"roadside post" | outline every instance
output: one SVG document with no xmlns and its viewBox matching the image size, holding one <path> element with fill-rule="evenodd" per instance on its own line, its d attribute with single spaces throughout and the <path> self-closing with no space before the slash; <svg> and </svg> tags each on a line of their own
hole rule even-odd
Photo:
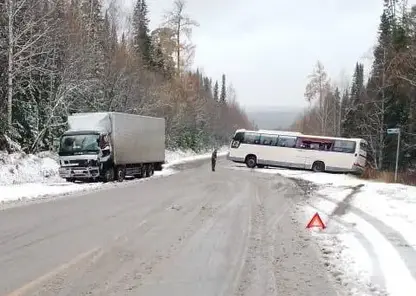
<svg viewBox="0 0 416 296">
<path fill-rule="evenodd" d="M 400 149 L 400 139 L 401 133 L 400 128 L 389 128 L 391 129 L 387 129 L 387 134 L 396 134 L 398 135 L 397 144 L 396 156 L 395 171 L 394 181 L 397 182 L 398 164 L 399 155 Z"/>
</svg>

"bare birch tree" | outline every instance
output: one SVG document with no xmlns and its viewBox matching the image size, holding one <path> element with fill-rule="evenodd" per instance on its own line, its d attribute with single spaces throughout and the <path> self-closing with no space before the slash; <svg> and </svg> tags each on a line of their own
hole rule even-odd
<svg viewBox="0 0 416 296">
<path fill-rule="evenodd" d="M 185 13 L 186 3 L 184 0 L 175 0 L 173 9 L 163 17 L 166 19 L 164 25 L 170 28 L 174 31 L 176 42 L 176 54 L 177 74 L 180 75 L 182 66 L 186 66 L 183 60 L 188 60 L 190 54 L 192 57 L 194 49 L 190 42 L 191 37 L 193 28 L 199 26 L 199 23 L 191 18 L 190 16 Z M 183 59 L 184 54 L 189 56 Z"/>
<path fill-rule="evenodd" d="M 328 94 L 330 90 L 329 78 L 325 71 L 324 67 L 320 61 L 318 61 L 311 75 L 309 75 L 309 82 L 306 87 L 305 96 L 306 100 L 310 103 L 317 103 L 317 116 L 319 117 L 320 127 L 320 134 L 325 135 L 328 131 L 329 108 L 330 104 Z"/>
<path fill-rule="evenodd" d="M 41 15 L 33 13 L 42 5 L 42 1 L 16 0 L 7 0 L 6 4 L 7 18 L 8 19 L 7 26 L 8 32 L 7 36 L 8 44 L 8 69 L 7 73 L 8 77 L 7 88 L 7 119 L 9 132 L 12 126 L 13 116 L 13 98 L 16 91 L 15 89 L 19 82 L 19 77 L 21 78 L 26 74 L 30 73 L 34 70 L 43 71 L 35 63 L 37 57 L 47 54 L 50 49 L 45 44 L 47 35 L 51 32 L 52 27 L 48 26 L 41 26 L 50 15 Z M 35 30 L 40 27 L 44 30 Z"/>
</svg>

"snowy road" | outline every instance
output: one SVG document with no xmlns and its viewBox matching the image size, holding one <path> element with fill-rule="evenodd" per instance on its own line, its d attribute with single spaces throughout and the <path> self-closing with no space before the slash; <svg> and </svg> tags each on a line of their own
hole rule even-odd
<svg viewBox="0 0 416 296">
<path fill-rule="evenodd" d="M 248 170 L 235 171 L 228 168 L 229 162 L 221 161 L 217 171 L 212 173 L 207 162 L 192 168 L 188 163 L 182 172 L 171 176 L 101 191 L 8 209 L 0 212 L 0 295 L 169 295 L 173 296 L 236 295 L 343 295 L 326 272 L 303 221 L 297 221 L 298 213 L 297 202 L 303 199 L 303 191 L 292 181 L 276 175 L 254 174 Z"/>
</svg>

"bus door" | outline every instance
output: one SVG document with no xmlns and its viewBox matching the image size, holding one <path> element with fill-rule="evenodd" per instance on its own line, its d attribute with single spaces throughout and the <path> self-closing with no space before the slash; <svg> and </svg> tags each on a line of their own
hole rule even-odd
<svg viewBox="0 0 416 296">
<path fill-rule="evenodd" d="M 294 136 L 279 135 L 277 146 L 278 146 L 279 160 L 281 166 L 304 169 L 305 167 L 305 158 L 303 154 L 303 151 L 297 148 L 296 145 L 298 137 Z"/>
<path fill-rule="evenodd" d="M 301 154 L 304 160 L 305 168 L 312 168 L 313 163 L 316 161 L 323 161 L 327 166 L 330 162 L 330 156 L 327 152 L 331 151 L 332 146 L 334 141 L 328 139 L 312 138 L 308 138 L 302 137 L 298 138 L 297 147 Z"/>
</svg>

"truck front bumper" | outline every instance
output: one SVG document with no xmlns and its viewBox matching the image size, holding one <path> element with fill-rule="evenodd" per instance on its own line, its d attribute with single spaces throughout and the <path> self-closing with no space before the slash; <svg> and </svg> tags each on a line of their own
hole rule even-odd
<svg viewBox="0 0 416 296">
<path fill-rule="evenodd" d="M 100 173 L 99 167 L 60 167 L 59 172 L 59 174 L 61 178 L 70 179 L 84 179 L 95 178 L 99 177 Z"/>
</svg>

